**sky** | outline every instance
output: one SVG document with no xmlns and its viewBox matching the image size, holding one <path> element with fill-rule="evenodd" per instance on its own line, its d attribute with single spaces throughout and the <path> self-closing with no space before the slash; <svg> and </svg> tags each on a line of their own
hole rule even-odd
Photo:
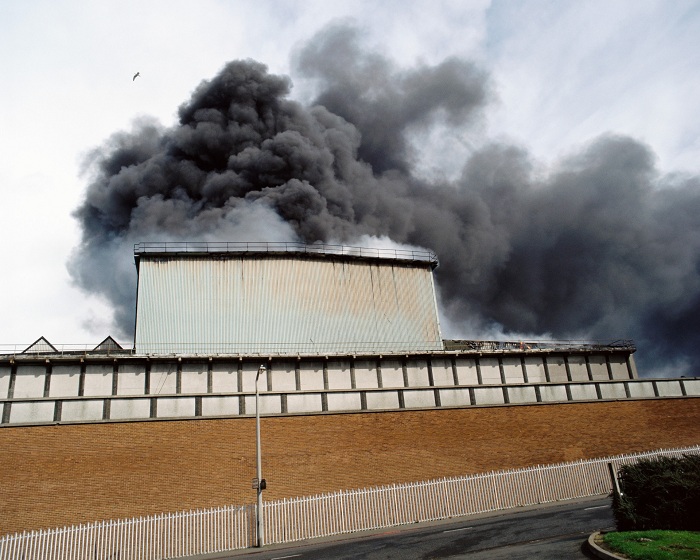
<svg viewBox="0 0 700 560">
<path fill-rule="evenodd" d="M 699 328 L 694 313 L 700 300 L 700 218 L 692 210 L 700 205 L 700 3 L 696 1 L 401 1 L 155 1 L 0 0 L 0 191 L 3 210 L 0 238 L 4 261 L 0 295 L 0 348 L 25 347 L 42 335 L 55 344 L 94 346 L 108 335 L 130 344 L 119 292 L 132 292 L 136 274 L 130 243 L 157 239 L 158 229 L 131 228 L 116 246 L 94 241 L 107 230 L 92 230 L 85 211 L 109 179 L 103 163 L 115 155 L 115 133 L 132 142 L 150 125 L 161 138 L 179 138 L 183 106 L 191 106 L 231 61 L 252 59 L 268 67 L 261 84 L 271 76 L 289 76 L 289 93 L 278 94 L 302 107 L 306 120 L 318 104 L 353 124 L 362 138 L 356 160 L 373 186 L 409 201 L 416 231 L 403 230 L 395 220 L 385 227 L 350 220 L 313 234 L 286 215 L 278 198 L 265 204 L 295 226 L 294 238 L 308 241 L 316 234 L 351 244 L 361 239 L 424 246 L 438 251 L 443 335 L 456 338 L 635 338 L 641 370 L 660 375 L 691 374 Z M 466 227 L 452 208 L 470 213 L 481 207 L 490 215 L 490 236 L 478 237 L 489 228 Z M 402 107 L 383 135 L 367 116 Z M 370 147 L 371 140 L 396 144 L 395 151 Z M 426 191 L 444 203 L 430 201 L 433 217 L 420 211 L 428 205 Z M 219 238 L 229 231 L 218 226 L 203 237 Z M 411 109 L 411 98 L 431 104 L 427 109 Z M 562 212 L 578 217 L 554 228 Z M 548 266 L 555 260 L 577 279 Z M 444 90 L 416 94 L 434 83 Z M 547 294 L 533 293 L 532 285 L 547 286 Z M 248 196 L 245 208 L 262 209 Z M 590 287 L 606 284 L 605 297 Z M 458 251 L 449 235 L 465 241 Z M 452 192 L 476 187 L 461 198 Z M 449 212 L 443 231 L 435 225 Z M 584 277 L 595 268 L 596 275 L 589 284 Z M 353 186 L 344 196 L 359 197 Z M 86 279 L 88 268 L 101 274 Z"/>
</svg>

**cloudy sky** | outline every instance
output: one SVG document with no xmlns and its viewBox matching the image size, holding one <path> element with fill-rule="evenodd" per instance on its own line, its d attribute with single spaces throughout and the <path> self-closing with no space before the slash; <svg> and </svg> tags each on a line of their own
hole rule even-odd
<svg viewBox="0 0 700 560">
<path fill-rule="evenodd" d="M 383 79 L 402 84 L 404 100 L 412 82 L 439 78 L 429 69 L 468 73 L 478 84 L 455 86 L 464 94 L 478 90 L 479 101 L 459 100 L 453 116 L 445 91 L 437 104 L 450 115 L 401 130 L 412 149 L 394 155 L 397 162 L 410 153 L 410 184 L 451 189 L 480 184 L 478 197 L 494 215 L 498 206 L 484 190 L 485 161 L 498 157 L 527 175 L 517 197 L 502 199 L 517 227 L 506 226 L 508 249 L 465 301 L 456 296 L 455 282 L 444 284 L 447 336 L 592 336 L 604 338 L 635 337 L 654 347 L 653 368 L 666 375 L 658 356 L 671 356 L 673 341 L 700 302 L 699 216 L 690 211 L 700 194 L 700 3 L 692 1 L 437 1 L 367 2 L 199 0 L 79 1 L 0 0 L 0 187 L 3 215 L 0 221 L 0 242 L 4 259 L 0 297 L 0 345 L 24 347 L 42 335 L 57 344 L 95 344 L 111 333 L 128 345 L 128 336 L 114 322 L 114 297 L 97 289 L 81 290 L 67 263 L 80 261 L 84 224 L 74 215 L 97 180 L 87 162 L 106 157 L 114 133 L 141 135 L 144 121 L 168 129 L 178 123 L 180 107 L 189 102 L 202 80 L 212 80 L 230 61 L 252 59 L 265 65 L 269 73 L 291 77 L 290 98 L 306 108 L 323 102 L 330 112 L 352 122 L 353 108 L 339 101 L 338 90 L 349 77 L 331 39 L 345 35 L 345 52 L 381 62 Z M 516 250 L 546 261 L 549 253 L 522 240 L 555 234 L 536 220 L 552 224 L 556 217 L 538 215 L 536 204 L 582 213 L 579 221 L 555 232 L 615 226 L 615 219 L 585 221 L 585 213 L 614 212 L 624 222 L 621 235 L 631 237 L 619 251 L 632 272 L 620 281 L 619 270 L 605 274 L 605 282 L 619 282 L 595 308 L 611 320 L 597 321 L 584 316 L 567 322 L 572 306 L 586 306 L 581 284 L 556 317 L 543 317 L 542 302 L 512 276 L 526 268 Z M 644 194 L 609 195 L 605 189 L 570 177 L 597 177 L 585 171 L 598 161 L 605 178 L 622 176 L 606 170 L 623 159 L 644 184 Z M 411 244 L 433 245 L 431 236 L 365 226 L 356 231 Z M 387 155 L 361 146 L 359 160 L 372 162 L 370 173 L 379 186 L 388 184 L 391 168 L 371 159 Z M 685 350 L 672 358 L 675 373 L 688 373 L 698 330 L 694 325 L 682 341 Z M 563 203 L 573 183 L 593 192 L 591 205 Z M 104 283 L 132 288 L 100 261 Z M 670 319 L 663 310 L 682 301 L 685 293 L 694 303 Z M 599 253 L 593 252 L 570 268 L 595 267 Z M 655 262 L 638 263 L 638 255 L 653 246 Z M 450 246 L 447 241 L 440 261 L 450 275 Z M 665 260 L 674 273 L 667 276 L 653 272 Z M 368 124 L 355 123 L 364 140 L 372 135 Z M 676 281 L 673 292 L 654 299 L 654 293 Z M 129 249 L 121 261 L 135 278 Z M 655 198 L 636 209 L 634 196 Z M 416 218 L 417 227 L 431 228 L 428 217 Z M 624 218 L 628 207 L 639 213 L 640 220 Z M 542 278 L 547 263 L 526 278 Z M 650 293 L 630 304 L 630 292 Z M 663 321 L 663 330 L 638 326 Z M 682 249 L 669 249 L 682 233 Z M 501 303 L 510 296 L 528 305 Z M 646 275 L 654 280 L 635 282 L 629 278 Z M 500 286 L 486 294 L 485 282 Z M 461 283 L 468 276 L 452 267 Z M 649 224 L 636 231 L 629 222 Z M 472 311 L 479 321 L 461 319 Z M 365 108 L 380 107 L 364 98 Z"/>
</svg>

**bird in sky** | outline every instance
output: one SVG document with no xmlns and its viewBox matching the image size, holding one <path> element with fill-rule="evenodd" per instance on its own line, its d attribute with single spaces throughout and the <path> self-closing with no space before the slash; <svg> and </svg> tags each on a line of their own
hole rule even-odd
<svg viewBox="0 0 700 560">
<path fill-rule="evenodd" d="M 140 75 L 140 72 L 137 71 L 134 75 L 132 79 L 133 82 L 137 77 L 141 76 Z"/>
</svg>

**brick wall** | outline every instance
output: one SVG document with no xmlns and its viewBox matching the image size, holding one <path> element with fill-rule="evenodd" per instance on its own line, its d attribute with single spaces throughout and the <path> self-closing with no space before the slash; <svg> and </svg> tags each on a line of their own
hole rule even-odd
<svg viewBox="0 0 700 560">
<path fill-rule="evenodd" d="M 262 418 L 263 471 L 268 483 L 265 499 L 314 494 L 328 491 L 465 474 L 700 443 L 700 398 L 614 402 L 282 417 Z M 0 428 L 0 534 L 26 529 L 67 525 L 82 522 L 255 501 L 251 480 L 255 475 L 254 418 L 220 420 L 163 421 Z"/>
</svg>

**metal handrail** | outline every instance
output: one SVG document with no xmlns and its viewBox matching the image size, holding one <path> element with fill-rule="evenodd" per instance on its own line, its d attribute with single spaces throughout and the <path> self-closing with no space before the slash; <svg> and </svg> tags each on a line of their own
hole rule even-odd
<svg viewBox="0 0 700 560">
<path fill-rule="evenodd" d="M 169 253 L 285 253 L 330 255 L 369 258 L 379 258 L 428 262 L 437 265 L 439 260 L 433 251 L 420 249 L 374 248 L 327 244 L 307 244 L 292 242 L 210 242 L 176 241 L 165 241 L 161 242 L 139 242 L 134 245 L 134 255 Z"/>
<path fill-rule="evenodd" d="M 148 343 L 145 348 L 131 347 L 99 349 L 94 345 L 78 344 L 52 344 L 55 352 L 43 349 L 30 351 L 30 344 L 0 344 L 0 355 L 33 358 L 58 355 L 69 356 L 89 355 L 94 357 L 105 356 L 180 355 L 288 356 L 307 355 L 360 355 L 422 353 L 436 354 L 447 353 L 492 352 L 496 353 L 509 352 L 513 353 L 571 351 L 600 351 L 623 350 L 634 352 L 636 347 L 633 341 L 617 339 L 610 341 L 536 340 L 509 341 L 459 340 L 425 341 L 421 344 L 414 341 L 362 342 L 284 343 L 240 343 L 232 342 L 220 343 L 184 342 Z"/>
</svg>

